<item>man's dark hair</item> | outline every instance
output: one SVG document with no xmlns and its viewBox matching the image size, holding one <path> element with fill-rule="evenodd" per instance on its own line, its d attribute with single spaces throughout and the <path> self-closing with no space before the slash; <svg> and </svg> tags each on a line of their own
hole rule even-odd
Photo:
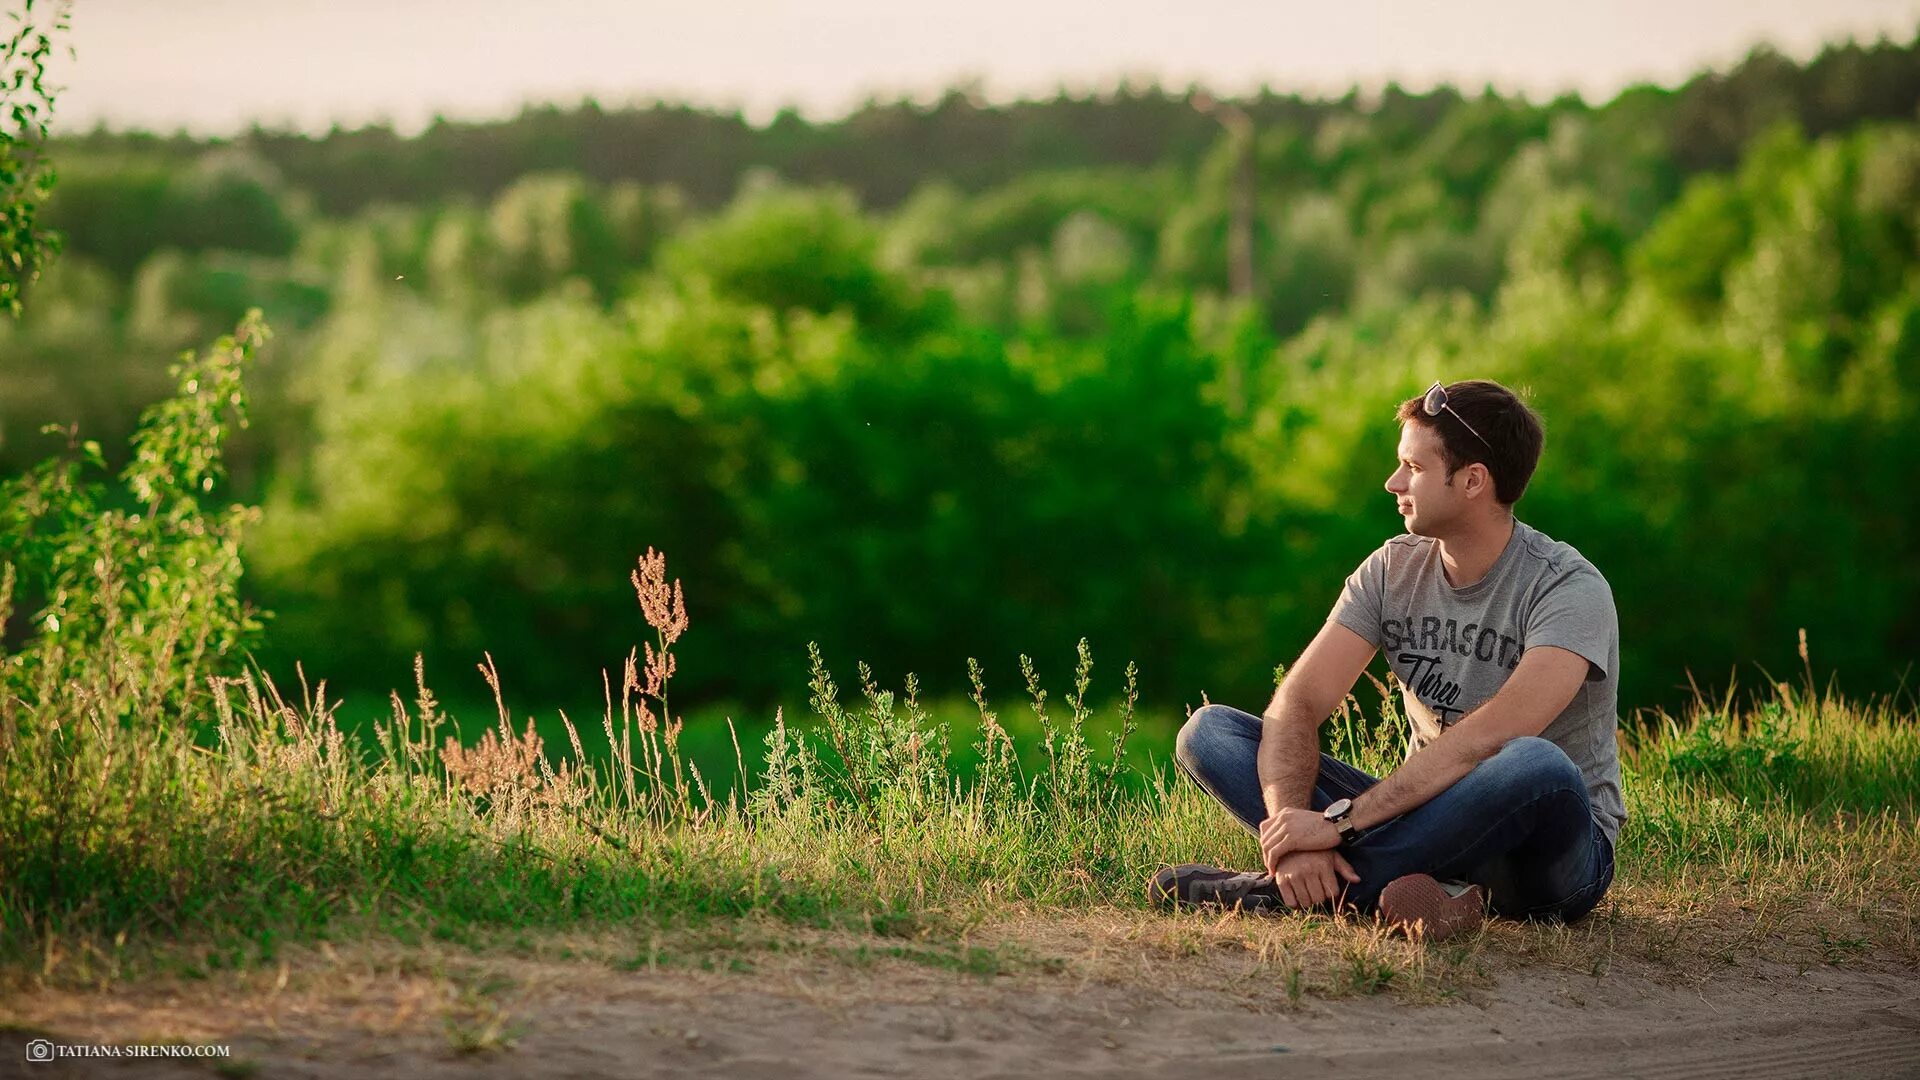
<svg viewBox="0 0 1920 1080">
<path fill-rule="evenodd" d="M 1438 416 L 1426 415 L 1423 395 L 1406 400 L 1397 411 L 1398 420 L 1422 423 L 1440 434 L 1449 484 L 1454 473 L 1471 463 L 1481 462 L 1493 476 L 1497 502 L 1506 507 L 1518 502 L 1536 468 L 1545 442 L 1542 420 L 1508 388 L 1487 380 L 1465 380 L 1445 386 L 1449 406 L 1459 417 L 1443 409 Z"/>
</svg>

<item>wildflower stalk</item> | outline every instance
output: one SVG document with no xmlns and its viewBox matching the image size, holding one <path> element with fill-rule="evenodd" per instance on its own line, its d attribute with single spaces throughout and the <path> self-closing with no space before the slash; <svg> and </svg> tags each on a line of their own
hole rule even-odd
<svg viewBox="0 0 1920 1080">
<path fill-rule="evenodd" d="M 1121 702 L 1120 726 L 1113 738 L 1110 763 L 1102 769 L 1099 779 L 1102 787 L 1108 789 L 1107 793 L 1110 797 L 1115 793 L 1112 789 L 1125 769 L 1125 754 L 1127 742 L 1136 729 L 1135 710 L 1138 699 L 1138 678 L 1137 665 L 1130 660 L 1124 672 L 1125 685 Z"/>
<path fill-rule="evenodd" d="M 654 797 L 657 802 L 667 796 L 660 788 L 668 768 L 672 769 L 672 799 L 682 813 L 691 814 L 694 807 L 678 744 L 682 721 L 670 712 L 667 687 L 677 667 L 672 648 L 688 626 L 683 589 L 678 579 L 667 583 L 665 555 L 649 547 L 629 576 L 646 623 L 654 630 L 655 640 L 645 645 L 645 658 L 636 684 L 630 656 L 628 684 L 657 705 L 657 716 L 644 700 L 639 703 L 643 735 L 650 755 Z M 666 813 L 666 806 L 660 805 L 656 812 Z"/>
<path fill-rule="evenodd" d="M 1057 784 L 1060 773 L 1060 760 L 1059 735 L 1046 710 L 1047 692 L 1042 686 L 1030 656 L 1023 654 L 1018 657 L 1021 672 L 1026 684 L 1031 702 L 1031 707 L 1042 732 L 1042 749 L 1048 760 L 1047 777 L 1051 783 Z M 1035 779 L 1036 786 L 1040 778 Z"/>
<path fill-rule="evenodd" d="M 822 720 L 834 750 L 840 759 L 853 795 L 862 811 L 870 816 L 873 811 L 872 801 L 863 777 L 856 752 L 851 744 L 852 723 L 850 718 L 838 703 L 838 690 L 827 669 L 817 643 L 810 642 L 808 646 L 811 696 L 809 702 L 813 710 Z"/>
</svg>

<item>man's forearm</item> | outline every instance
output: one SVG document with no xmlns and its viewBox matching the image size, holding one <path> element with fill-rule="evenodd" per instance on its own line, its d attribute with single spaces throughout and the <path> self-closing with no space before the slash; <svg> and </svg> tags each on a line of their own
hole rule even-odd
<svg viewBox="0 0 1920 1080">
<path fill-rule="evenodd" d="M 1497 750 L 1503 741 L 1489 742 L 1476 727 L 1463 727 L 1457 724 L 1433 742 L 1412 755 L 1379 782 L 1355 799 L 1351 820 L 1356 828 L 1367 829 L 1418 808 L 1471 772 L 1477 764 Z"/>
<path fill-rule="evenodd" d="M 1284 692 L 1277 691 L 1262 718 L 1262 734 L 1256 758 L 1258 778 L 1267 813 L 1271 816 L 1288 807 L 1310 808 L 1320 757 L 1317 731 L 1322 717 L 1313 716 L 1311 710 L 1289 702 Z"/>
</svg>

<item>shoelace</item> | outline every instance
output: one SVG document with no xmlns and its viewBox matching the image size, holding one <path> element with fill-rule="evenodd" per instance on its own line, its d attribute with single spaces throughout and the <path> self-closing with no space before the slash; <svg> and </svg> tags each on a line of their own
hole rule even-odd
<svg viewBox="0 0 1920 1080">
<path fill-rule="evenodd" d="M 1253 896 L 1256 889 L 1274 884 L 1270 874 L 1248 872 L 1213 881 L 1195 882 L 1191 890 L 1194 900 L 1210 899 L 1222 903 L 1243 902 Z"/>
</svg>

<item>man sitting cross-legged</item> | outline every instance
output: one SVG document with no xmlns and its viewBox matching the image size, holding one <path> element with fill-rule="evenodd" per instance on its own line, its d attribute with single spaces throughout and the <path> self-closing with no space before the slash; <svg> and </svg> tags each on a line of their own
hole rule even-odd
<svg viewBox="0 0 1920 1080">
<path fill-rule="evenodd" d="M 1238 873 L 1193 864 L 1162 869 L 1150 885 L 1157 902 L 1263 910 L 1350 906 L 1439 938 L 1481 923 L 1488 907 L 1506 917 L 1576 919 L 1597 905 L 1613 877 L 1613 844 L 1625 817 L 1615 739 L 1619 636 L 1611 592 L 1603 576 L 1573 549 L 1516 520 L 1511 510 L 1534 472 L 1544 440 L 1539 418 L 1503 386 L 1472 380 L 1433 388 L 1400 406 L 1399 464 L 1387 481 L 1408 531 L 1387 541 L 1350 576 L 1327 622 L 1284 678 L 1262 717 L 1219 704 L 1196 710 L 1179 734 L 1175 758 L 1188 774 L 1258 837 L 1267 872 Z M 1319 751 L 1317 732 L 1380 648 L 1400 683 L 1411 730 L 1406 761 L 1381 780 Z"/>
</svg>

